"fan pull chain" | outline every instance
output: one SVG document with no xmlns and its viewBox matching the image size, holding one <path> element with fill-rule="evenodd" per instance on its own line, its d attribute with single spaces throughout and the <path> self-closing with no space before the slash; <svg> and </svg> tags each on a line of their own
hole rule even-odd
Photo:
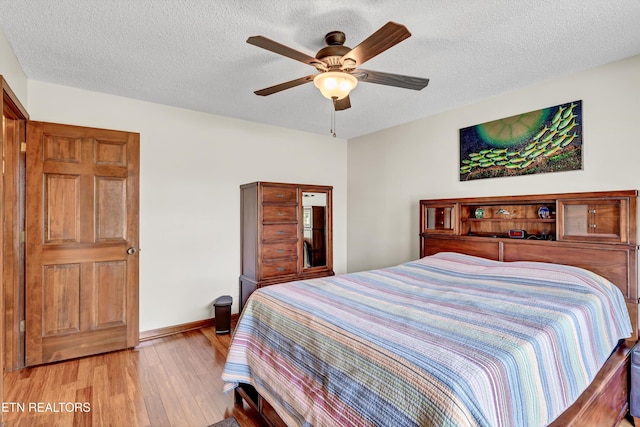
<svg viewBox="0 0 640 427">
<path fill-rule="evenodd" d="M 335 105 L 337 98 L 332 98 L 331 113 L 331 127 L 330 132 L 334 138 L 336 137 L 335 120 Z"/>
</svg>

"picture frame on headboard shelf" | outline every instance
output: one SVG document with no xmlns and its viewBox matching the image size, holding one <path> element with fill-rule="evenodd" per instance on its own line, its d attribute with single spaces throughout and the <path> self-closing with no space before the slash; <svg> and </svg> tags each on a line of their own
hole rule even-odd
<svg viewBox="0 0 640 427">
<path fill-rule="evenodd" d="M 579 100 L 549 107 L 460 129 L 460 167 L 459 171 L 460 181 L 500 177 L 578 170 L 583 169 L 582 152 L 583 139 L 582 122 L 582 101 Z"/>
</svg>

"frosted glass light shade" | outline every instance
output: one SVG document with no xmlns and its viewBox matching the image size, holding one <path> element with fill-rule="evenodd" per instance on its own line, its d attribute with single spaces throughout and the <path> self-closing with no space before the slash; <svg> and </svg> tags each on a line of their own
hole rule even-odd
<svg viewBox="0 0 640 427">
<path fill-rule="evenodd" d="M 351 90 L 356 87 L 358 80 L 352 75 L 346 72 L 334 71 L 329 71 L 318 74 L 314 78 L 314 84 L 319 89 L 323 96 L 329 99 L 335 99 L 339 100 L 348 96 Z"/>
</svg>

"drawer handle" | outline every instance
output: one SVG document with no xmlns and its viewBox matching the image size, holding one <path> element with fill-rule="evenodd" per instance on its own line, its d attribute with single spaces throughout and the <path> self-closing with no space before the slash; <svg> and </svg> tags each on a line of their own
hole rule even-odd
<svg viewBox="0 0 640 427">
<path fill-rule="evenodd" d="M 277 251 L 278 253 L 282 253 L 285 251 L 282 249 L 278 249 Z"/>
<path fill-rule="evenodd" d="M 284 212 L 279 211 L 277 214 L 277 216 L 284 216 Z"/>
<path fill-rule="evenodd" d="M 276 233 L 280 235 L 282 235 L 286 233 L 282 230 L 280 230 Z"/>
<path fill-rule="evenodd" d="M 280 272 L 284 271 L 284 268 L 283 267 L 279 267 L 278 266 L 277 271 Z"/>
<path fill-rule="evenodd" d="M 275 196 L 278 198 L 283 198 L 284 196 L 284 194 L 283 193 L 279 193 Z"/>
</svg>

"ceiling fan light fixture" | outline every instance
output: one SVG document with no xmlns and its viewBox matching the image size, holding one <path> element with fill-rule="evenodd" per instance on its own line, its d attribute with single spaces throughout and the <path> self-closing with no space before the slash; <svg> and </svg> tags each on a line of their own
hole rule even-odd
<svg viewBox="0 0 640 427">
<path fill-rule="evenodd" d="M 356 87 L 358 80 L 354 76 L 349 73 L 338 71 L 328 71 L 316 75 L 313 80 L 315 85 L 320 91 L 325 98 L 339 100 L 348 96 L 351 91 Z"/>
</svg>

